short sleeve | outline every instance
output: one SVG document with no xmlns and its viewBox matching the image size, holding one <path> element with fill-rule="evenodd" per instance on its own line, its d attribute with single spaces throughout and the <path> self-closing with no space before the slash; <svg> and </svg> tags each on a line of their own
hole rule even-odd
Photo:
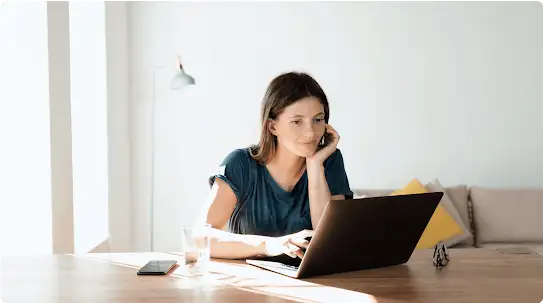
<svg viewBox="0 0 543 303">
<path fill-rule="evenodd" d="M 347 175 L 345 170 L 343 158 L 340 150 L 336 148 L 336 151 L 326 160 L 324 164 L 325 168 L 325 174 L 331 195 L 345 195 L 346 198 L 353 198 L 353 193 L 350 187 Z"/>
<path fill-rule="evenodd" d="M 217 169 L 213 175 L 208 178 L 210 188 L 214 183 L 215 179 L 219 178 L 229 185 L 237 197 L 238 201 L 244 200 L 246 195 L 250 180 L 251 173 L 251 169 L 249 155 L 242 149 L 236 149 L 227 155 Z"/>
</svg>

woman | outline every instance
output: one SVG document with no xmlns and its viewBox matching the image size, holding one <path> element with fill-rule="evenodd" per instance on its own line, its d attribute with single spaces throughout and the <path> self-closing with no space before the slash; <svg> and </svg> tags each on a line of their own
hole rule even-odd
<svg viewBox="0 0 543 303">
<path fill-rule="evenodd" d="M 276 77 L 269 85 L 262 102 L 261 117 L 262 124 L 260 140 L 257 145 L 231 152 L 223 161 L 219 169 L 209 180 L 212 190 L 205 208 L 206 222 L 212 225 L 211 257 L 233 259 L 286 254 L 292 257 L 303 257 L 303 249 L 309 244 L 305 238 L 311 236 L 319 221 L 325 206 L 331 200 L 338 200 L 352 196 L 341 153 L 337 147 L 339 136 L 332 126 L 328 125 L 329 109 L 327 97 L 317 82 L 309 74 L 290 72 Z M 228 224 L 227 231 L 221 230 Z"/>
</svg>

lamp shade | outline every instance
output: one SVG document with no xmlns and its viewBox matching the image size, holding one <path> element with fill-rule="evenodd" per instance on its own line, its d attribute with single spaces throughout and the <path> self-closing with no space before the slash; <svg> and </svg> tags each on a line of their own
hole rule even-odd
<svg viewBox="0 0 543 303">
<path fill-rule="evenodd" d="M 173 90 L 178 90 L 183 88 L 186 86 L 195 84 L 195 81 L 193 77 L 186 73 L 181 68 L 172 79 L 170 83 L 170 88 Z"/>
<path fill-rule="evenodd" d="M 185 72 L 181 63 L 179 56 L 176 56 L 177 62 L 177 66 L 180 68 L 172 79 L 170 83 L 170 88 L 173 90 L 178 90 L 183 88 L 189 85 L 194 85 L 195 81 L 193 77 L 186 73 Z"/>
</svg>

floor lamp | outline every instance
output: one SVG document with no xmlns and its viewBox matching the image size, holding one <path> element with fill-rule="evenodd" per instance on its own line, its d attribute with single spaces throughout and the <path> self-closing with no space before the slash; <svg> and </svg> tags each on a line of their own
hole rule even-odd
<svg viewBox="0 0 543 303">
<path fill-rule="evenodd" d="M 156 118 L 156 71 L 163 67 L 156 67 L 153 71 L 153 88 L 152 95 L 153 93 L 152 114 L 152 139 L 151 146 L 152 144 L 151 159 L 151 171 L 152 175 L 151 180 L 150 215 L 150 249 L 152 253 L 154 250 L 154 206 L 155 198 L 154 200 L 155 188 L 155 140 Z M 179 57 L 177 55 L 177 66 L 176 64 L 177 71 L 171 80 L 169 85 L 171 90 L 181 90 L 187 86 L 196 84 L 194 78 L 185 72 Z"/>
</svg>

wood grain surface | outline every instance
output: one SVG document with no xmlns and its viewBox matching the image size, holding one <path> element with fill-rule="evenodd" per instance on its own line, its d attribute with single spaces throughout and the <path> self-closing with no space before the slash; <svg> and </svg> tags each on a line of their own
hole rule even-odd
<svg viewBox="0 0 543 303">
<path fill-rule="evenodd" d="M 337 303 L 356 302 L 493 302 L 538 303 L 543 300 L 543 257 L 530 251 L 479 249 L 450 249 L 451 262 L 445 268 L 437 269 L 432 264 L 432 250 L 417 250 L 406 265 L 323 276 L 300 280 L 290 278 L 248 265 L 242 261 L 212 260 L 208 274 L 200 277 L 187 277 L 182 274 L 183 270 L 180 266 L 166 276 L 137 276 L 136 271 L 149 260 L 162 259 L 176 259 L 182 263 L 182 257 L 175 253 L 136 253 L 2 257 L 0 261 L 1 283 L 0 293 L 2 301 L 11 303 L 22 302 L 64 303 L 81 302 L 121 303 L 144 302 L 299 302 L 333 302 Z"/>
</svg>

